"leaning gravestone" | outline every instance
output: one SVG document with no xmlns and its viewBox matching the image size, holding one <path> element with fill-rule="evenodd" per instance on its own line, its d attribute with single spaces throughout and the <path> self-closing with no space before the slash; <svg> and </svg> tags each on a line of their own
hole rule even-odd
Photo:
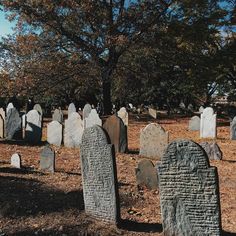
<svg viewBox="0 0 236 236">
<path fill-rule="evenodd" d="M 119 111 L 117 112 L 118 118 L 119 116 L 122 120 L 125 126 L 128 127 L 128 113 L 125 107 L 121 107 Z"/>
<path fill-rule="evenodd" d="M 9 109 L 7 114 L 6 121 L 6 139 L 10 140 L 11 139 L 18 139 L 22 138 L 21 130 L 22 128 L 21 118 L 19 114 L 19 113 L 16 108 L 12 108 L 10 109 Z"/>
<path fill-rule="evenodd" d="M 9 103 L 6 108 L 6 116 L 7 114 L 8 113 L 10 109 L 15 108 L 13 104 L 14 103 Z"/>
<path fill-rule="evenodd" d="M 148 108 L 149 115 L 153 118 L 156 119 L 157 117 L 157 110 L 156 110 L 152 108 Z"/>
<path fill-rule="evenodd" d="M 47 126 L 47 141 L 50 145 L 51 144 L 58 146 L 61 146 L 62 140 L 62 124 L 61 124 L 57 121 L 53 120 L 55 121 L 50 122 Z"/>
<path fill-rule="evenodd" d="M 25 132 L 25 137 L 26 141 L 32 144 L 35 144 L 40 143 L 42 135 L 42 117 L 38 111 L 36 110 L 32 110 L 28 112 L 26 116 L 27 116 L 27 122 Z"/>
<path fill-rule="evenodd" d="M 5 124 L 5 122 L 1 115 L 0 116 L 0 138 L 4 138 L 5 130 L 4 122 Z"/>
<path fill-rule="evenodd" d="M 49 146 L 45 146 L 41 152 L 40 155 L 40 168 L 41 170 L 50 172 L 54 173 L 55 169 L 55 154 L 54 150 L 52 150 Z"/>
<path fill-rule="evenodd" d="M 139 154 L 146 157 L 151 157 L 155 158 L 160 159 L 164 153 L 164 152 L 168 145 L 169 135 L 159 124 L 155 123 L 150 123 L 152 124 L 148 124 L 145 128 L 141 130 L 140 137 L 140 152 Z"/>
<path fill-rule="evenodd" d="M 67 147 L 79 147 L 81 141 L 84 128 L 83 125 L 83 121 L 82 121 L 80 116 L 77 112 L 73 112 L 65 122 L 64 137 L 64 145 Z"/>
<path fill-rule="evenodd" d="M 17 153 L 16 153 L 12 155 L 11 158 L 11 165 L 12 167 L 20 169 L 21 167 L 21 156 Z"/>
<path fill-rule="evenodd" d="M 188 236 L 203 235 L 221 235 L 221 223 L 220 206 L 219 193 L 218 176 L 216 167 L 210 167 L 209 164 L 208 158 L 202 148 L 197 144 L 191 141 L 185 140 L 171 142 L 168 147 L 163 157 L 161 162 L 157 167 L 159 182 L 160 199 L 163 227 L 163 232 L 165 236 L 184 235 Z"/>
<path fill-rule="evenodd" d="M 222 160 L 222 156 L 223 156 L 222 152 L 216 142 L 210 143 L 206 142 L 202 142 L 198 144 L 205 150 L 205 151 L 208 156 L 209 159 L 212 160 Z"/>
<path fill-rule="evenodd" d="M 201 115 L 200 128 L 200 137 L 203 138 L 216 138 L 216 115 L 211 107 L 206 107 Z"/>
<path fill-rule="evenodd" d="M 149 189 L 157 189 L 158 187 L 157 171 L 156 170 L 153 164 L 150 160 L 142 160 L 138 163 L 138 167 L 135 169 L 137 185 L 140 186 L 138 187 L 145 186 Z"/>
<path fill-rule="evenodd" d="M 85 129 L 82 139 L 80 150 L 81 167 L 82 171 L 83 193 L 84 197 L 85 209 L 86 212 L 94 216 L 106 221 L 117 222 L 120 218 L 119 198 L 118 193 L 118 188 L 116 172 L 116 167 L 115 158 L 113 150 L 112 145 L 108 143 L 106 135 L 102 128 L 96 125 L 95 126 Z"/>
<path fill-rule="evenodd" d="M 87 118 L 85 118 L 85 126 L 86 124 L 85 128 L 92 127 L 93 125 L 97 125 L 102 126 L 102 121 L 99 117 L 98 113 L 97 113 L 96 109 L 92 109 Z"/>
<path fill-rule="evenodd" d="M 57 121 L 62 124 L 63 122 L 63 111 L 62 113 L 61 109 L 55 109 L 54 113 L 53 114 L 52 119 L 53 121 Z"/>
<path fill-rule="evenodd" d="M 230 136 L 231 140 L 236 140 L 236 116 L 235 116 L 232 121 L 230 125 Z"/>
<path fill-rule="evenodd" d="M 38 111 L 41 116 L 43 116 L 43 112 L 42 108 L 40 104 L 35 104 L 33 108 L 33 110 L 34 110 Z"/>
<path fill-rule="evenodd" d="M 190 119 L 189 124 L 189 128 L 187 128 L 191 131 L 196 131 L 200 130 L 200 118 L 198 116 L 194 116 Z"/>
<path fill-rule="evenodd" d="M 107 132 L 111 142 L 112 145 L 113 143 L 116 152 L 120 152 L 122 153 L 126 152 L 127 148 L 127 143 L 128 145 L 127 138 L 127 129 L 123 122 L 121 118 L 120 118 L 115 115 L 113 115 L 108 118 L 107 119 L 103 126 L 103 127 L 106 131 Z"/>
<path fill-rule="evenodd" d="M 76 112 L 76 108 L 74 104 L 75 103 L 70 103 L 68 109 L 68 119 L 72 113 Z"/>
</svg>

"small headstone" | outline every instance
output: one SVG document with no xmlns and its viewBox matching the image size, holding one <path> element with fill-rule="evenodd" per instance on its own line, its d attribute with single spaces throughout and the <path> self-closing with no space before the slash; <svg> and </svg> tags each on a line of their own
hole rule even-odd
<svg viewBox="0 0 236 236">
<path fill-rule="evenodd" d="M 85 208 L 85 212 L 90 214 L 103 220 L 113 222 L 118 222 L 120 218 L 120 213 L 119 200 L 117 180 L 116 171 L 116 166 L 114 152 L 111 144 L 108 144 L 106 135 L 102 128 L 96 125 L 95 126 L 85 129 L 82 139 L 80 150 L 81 167 L 82 171 L 83 192 L 84 198 Z"/>
<path fill-rule="evenodd" d="M 232 121 L 230 125 L 230 136 L 231 140 L 236 140 L 236 116 L 235 116 Z"/>
<path fill-rule="evenodd" d="M 200 137 L 203 138 L 216 138 L 216 115 L 211 107 L 206 107 L 201 115 L 200 128 Z"/>
<path fill-rule="evenodd" d="M 5 126 L 4 125 L 5 121 L 0 114 L 0 138 L 4 138 L 5 130 Z"/>
<path fill-rule="evenodd" d="M 80 116 L 77 112 L 73 112 L 65 122 L 64 137 L 64 145 L 67 147 L 79 147 L 80 143 L 81 143 L 82 135 L 84 130 L 83 123 Z"/>
<path fill-rule="evenodd" d="M 212 160 L 222 160 L 222 156 L 223 156 L 222 152 L 219 147 L 217 143 L 216 142 L 210 143 L 206 142 L 203 142 L 199 143 L 200 145 L 205 151 L 208 156 L 209 159 Z"/>
<path fill-rule="evenodd" d="M 61 109 L 55 109 L 54 113 L 53 114 L 52 119 L 53 121 L 57 121 L 62 124 L 63 122 L 63 111 L 62 113 Z"/>
<path fill-rule="evenodd" d="M 150 157 L 160 159 L 163 155 L 168 145 L 169 135 L 159 124 L 155 123 L 150 123 L 152 124 L 148 124 L 145 128 L 141 130 L 140 137 L 140 152 L 139 154 L 146 157 Z"/>
<path fill-rule="evenodd" d="M 200 130 L 200 118 L 198 116 L 194 116 L 190 119 L 189 124 L 189 128 L 187 128 L 191 131 L 196 131 Z"/>
<path fill-rule="evenodd" d="M 19 113 L 16 108 L 13 108 L 9 109 L 7 114 L 6 121 L 6 139 L 10 140 L 11 139 L 18 139 L 22 138 L 22 131 L 21 133 L 22 127 L 21 118 L 19 114 Z"/>
<path fill-rule="evenodd" d="M 148 108 L 148 110 L 149 114 L 152 118 L 157 119 L 157 110 L 156 110 L 152 108 Z"/>
<path fill-rule="evenodd" d="M 53 120 L 55 121 L 50 122 L 47 126 L 47 141 L 50 145 L 51 144 L 58 146 L 61 146 L 62 140 L 62 124 L 57 121 Z"/>
<path fill-rule="evenodd" d="M 9 103 L 6 108 L 6 115 L 8 113 L 10 109 L 15 108 L 13 104 L 14 103 Z"/>
<path fill-rule="evenodd" d="M 87 118 L 85 118 L 85 126 L 86 124 L 85 128 L 92 127 L 93 125 L 97 125 L 102 126 L 102 121 L 99 116 L 96 110 L 97 109 L 92 109 Z"/>
<path fill-rule="evenodd" d="M 150 160 L 141 160 L 138 164 L 138 166 L 135 170 L 136 174 L 136 178 L 137 184 L 139 187 L 145 186 L 146 187 L 149 189 L 157 189 L 158 187 L 157 171 L 156 170 L 153 164 Z"/>
<path fill-rule="evenodd" d="M 55 154 L 54 150 L 52 150 L 49 146 L 45 146 L 41 152 L 40 155 L 40 168 L 41 170 L 50 172 L 54 173 L 55 169 Z"/>
<path fill-rule="evenodd" d="M 35 104 L 33 108 L 33 110 L 34 110 L 38 111 L 41 116 L 43 116 L 43 112 L 42 108 L 40 104 Z"/>
<path fill-rule="evenodd" d="M 21 158 L 19 154 L 16 153 L 12 155 L 11 158 L 11 165 L 12 167 L 20 169 L 21 167 Z"/>
<path fill-rule="evenodd" d="M 120 118 L 115 115 L 113 115 L 108 118 L 107 119 L 103 126 L 103 127 L 106 131 L 107 132 L 111 142 L 111 144 L 113 144 L 116 152 L 120 152 L 123 153 L 127 151 L 127 143 L 128 145 L 127 138 L 127 128 L 124 124 L 121 118 Z"/>
<path fill-rule="evenodd" d="M 128 126 L 128 112 L 127 112 L 125 107 L 121 107 L 119 111 L 117 113 L 118 117 L 120 117 L 127 128 Z"/>
<path fill-rule="evenodd" d="M 76 108 L 74 104 L 75 103 L 70 103 L 68 109 L 68 119 L 72 113 L 76 112 Z"/>
<path fill-rule="evenodd" d="M 162 159 L 162 161 L 157 167 L 159 183 L 160 199 L 161 211 L 162 217 L 163 235 L 169 236 L 178 235 L 213 235 L 217 236 L 221 235 L 221 221 L 220 208 L 219 191 L 218 176 L 216 167 L 210 167 L 209 164 L 208 158 L 205 153 L 199 145 L 191 141 L 185 140 L 171 142 L 168 147 Z"/>
</svg>

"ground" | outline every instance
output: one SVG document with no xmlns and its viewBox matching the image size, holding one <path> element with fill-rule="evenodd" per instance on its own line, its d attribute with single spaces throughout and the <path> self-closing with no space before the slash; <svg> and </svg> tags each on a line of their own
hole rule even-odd
<svg viewBox="0 0 236 236">
<path fill-rule="evenodd" d="M 152 191 L 146 189 L 138 190 L 135 178 L 135 168 L 137 164 L 143 157 L 138 155 L 140 130 L 148 124 L 156 121 L 144 115 L 138 116 L 132 114 L 128 130 L 129 146 L 129 152 L 126 154 L 116 154 L 117 169 L 122 220 L 118 226 L 99 221 L 85 214 L 84 210 L 79 152 L 78 149 L 67 148 L 63 147 L 59 148 L 54 148 L 56 152 L 56 171 L 54 174 L 44 173 L 39 170 L 39 154 L 43 146 L 27 146 L 23 143 L 0 141 L 0 236 L 8 235 L 60 235 L 64 236 L 75 235 L 87 236 L 134 235 L 162 235 L 161 216 L 158 190 Z M 210 165 L 218 167 L 220 191 L 221 213 L 223 231 L 223 235 L 236 235 L 236 141 L 229 140 L 229 122 L 225 119 L 218 120 L 217 138 L 217 142 L 223 153 L 223 160 L 219 161 L 210 161 Z M 197 142 L 204 141 L 200 139 L 198 131 L 188 131 L 188 122 L 189 118 L 163 118 L 157 120 L 169 133 L 170 137 L 170 141 L 177 139 L 191 139 Z M 21 153 L 23 169 L 19 170 L 11 168 L 10 164 L 10 156 L 16 152 Z M 45 135 L 46 125 L 44 125 L 44 134 L 43 138 L 45 141 Z M 152 160 L 156 164 L 156 160 Z"/>
</svg>

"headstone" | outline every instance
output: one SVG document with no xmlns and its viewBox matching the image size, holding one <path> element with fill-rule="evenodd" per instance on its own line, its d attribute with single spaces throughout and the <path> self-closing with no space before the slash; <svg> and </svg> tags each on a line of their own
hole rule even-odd
<svg viewBox="0 0 236 236">
<path fill-rule="evenodd" d="M 68 119 L 66 120 L 65 120 L 64 139 L 64 145 L 67 147 L 79 147 L 81 141 L 84 128 L 83 126 L 83 122 L 81 119 L 80 115 L 76 112 L 72 112 Z"/>
<path fill-rule="evenodd" d="M 58 146 L 61 146 L 62 140 L 62 124 L 57 121 L 53 120 L 55 121 L 50 122 L 47 126 L 47 141 L 50 145 L 51 144 Z"/>
<path fill-rule="evenodd" d="M 152 108 L 148 108 L 148 110 L 149 114 L 152 118 L 157 119 L 157 111 L 156 110 Z"/>
<path fill-rule="evenodd" d="M 179 105 L 179 106 L 181 109 L 185 109 L 186 107 L 184 103 L 182 101 Z"/>
<path fill-rule="evenodd" d="M 198 116 L 194 116 L 190 119 L 189 124 L 189 128 L 187 128 L 191 131 L 196 131 L 200 130 L 200 118 Z"/>
<path fill-rule="evenodd" d="M 201 114 L 204 110 L 204 107 L 202 106 L 200 106 L 199 111 Z"/>
<path fill-rule="evenodd" d="M 61 109 L 55 109 L 54 113 L 53 114 L 52 119 L 53 121 L 57 121 L 62 124 L 63 122 L 63 111 L 62 113 Z"/>
<path fill-rule="evenodd" d="M 16 108 L 12 108 L 10 109 L 9 109 L 7 114 L 6 121 L 6 139 L 10 140 L 11 139 L 18 139 L 22 138 L 21 129 L 22 128 L 21 117 L 20 118 L 19 113 Z"/>
<path fill-rule="evenodd" d="M 6 114 L 3 108 L 0 108 L 0 114 L 4 120 L 4 122 L 6 118 Z"/>
<path fill-rule="evenodd" d="M 216 115 L 211 107 L 206 107 L 201 115 L 200 128 L 200 137 L 203 138 L 216 138 Z"/>
<path fill-rule="evenodd" d="M 160 201 L 162 218 L 163 234 L 167 236 L 180 235 L 215 235 L 219 236 L 221 233 L 221 223 L 220 206 L 219 193 L 218 176 L 216 167 L 210 167 L 208 159 L 202 148 L 197 144 L 191 141 L 185 140 L 171 142 L 168 147 L 163 157 L 161 162 L 157 167 L 158 177 L 159 181 Z"/>
<path fill-rule="evenodd" d="M 194 109 L 193 105 L 191 104 L 189 104 L 187 108 L 188 108 L 189 111 L 193 111 Z"/>
<path fill-rule="evenodd" d="M 84 107 L 83 110 L 83 115 L 84 127 L 86 127 L 86 119 L 89 115 L 92 109 L 91 105 L 87 103 Z"/>
<path fill-rule="evenodd" d="M 21 167 L 21 158 L 19 154 L 17 153 L 16 153 L 12 155 L 11 158 L 11 165 L 12 167 L 20 169 Z"/>
<path fill-rule="evenodd" d="M 113 116 L 108 117 L 106 121 L 103 126 L 103 127 L 106 131 L 107 132 L 111 142 L 112 145 L 113 143 L 116 152 L 120 152 L 123 153 L 127 151 L 127 144 L 128 146 L 127 137 L 127 129 L 123 122 L 121 118 L 120 118 L 115 115 L 111 115 Z"/>
<path fill-rule="evenodd" d="M 118 222 L 120 218 L 120 214 L 119 201 L 115 158 L 112 146 L 111 144 L 108 144 L 106 135 L 102 128 L 96 125 L 95 126 L 85 129 L 82 139 L 80 150 L 81 167 L 82 171 L 83 193 L 84 197 L 85 209 L 86 212 L 105 221 Z"/>
<path fill-rule="evenodd" d="M 25 138 L 27 141 L 28 142 L 32 144 L 36 144 L 40 143 L 42 135 L 42 117 L 38 111 L 34 109 L 34 110 L 29 111 L 26 116 L 27 116 L 27 122 L 25 132 Z"/>
<path fill-rule="evenodd" d="M 13 104 L 14 103 L 9 103 L 6 108 L 6 115 L 8 113 L 10 109 L 15 108 Z"/>
<path fill-rule="evenodd" d="M 235 116 L 232 121 L 230 125 L 230 136 L 231 140 L 236 140 L 236 116 Z"/>
<path fill-rule="evenodd" d="M 138 164 L 138 166 L 135 170 L 136 174 L 136 178 L 137 184 L 139 187 L 145 186 L 146 187 L 149 189 L 157 189 L 158 187 L 157 171 L 156 170 L 153 164 L 150 160 L 141 160 Z"/>
<path fill-rule="evenodd" d="M 39 111 L 37 112 L 42 116 L 43 116 L 43 112 L 42 108 L 40 104 L 35 104 L 33 108 L 33 110 Z"/>
<path fill-rule="evenodd" d="M 75 103 L 70 103 L 68 109 L 68 119 L 72 113 L 76 112 L 76 108 L 74 104 Z"/>
<path fill-rule="evenodd" d="M 54 150 L 52 150 L 49 146 L 45 146 L 41 152 L 40 155 L 40 169 L 44 171 L 52 172 L 52 174 L 55 170 L 55 154 Z"/>
<path fill-rule="evenodd" d="M 4 124 L 5 122 L 1 115 L 0 116 L 0 138 L 4 138 L 5 132 L 5 128 Z"/>
<path fill-rule="evenodd" d="M 128 126 L 128 112 L 127 112 L 125 107 L 121 107 L 119 111 L 117 113 L 118 117 L 120 117 L 127 128 Z"/>
<path fill-rule="evenodd" d="M 97 113 L 96 109 L 92 109 L 87 118 L 85 118 L 85 126 L 86 124 L 85 128 L 92 127 L 93 125 L 97 125 L 102 126 L 102 121 L 99 117 L 98 113 Z"/>
<path fill-rule="evenodd" d="M 160 159 L 163 155 L 168 145 L 169 135 L 159 124 L 155 123 L 150 123 L 152 124 L 148 124 L 145 128 L 141 130 L 140 137 L 140 152 L 139 154 L 146 157 L 150 157 L 158 159 Z"/>
<path fill-rule="evenodd" d="M 202 142 L 198 144 L 200 144 L 200 145 L 205 151 L 207 155 L 210 160 L 222 160 L 222 156 L 223 156 L 222 152 L 216 142 L 210 143 L 206 142 Z"/>
</svg>

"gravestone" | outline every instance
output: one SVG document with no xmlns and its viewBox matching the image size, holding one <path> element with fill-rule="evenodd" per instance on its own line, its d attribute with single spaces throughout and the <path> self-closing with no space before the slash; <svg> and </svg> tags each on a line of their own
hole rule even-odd
<svg viewBox="0 0 236 236">
<path fill-rule="evenodd" d="M 85 128 L 92 127 L 94 125 L 98 125 L 102 126 L 102 121 L 99 116 L 96 110 L 97 109 L 92 109 L 87 118 L 85 118 L 85 126 L 86 124 Z"/>
<path fill-rule="evenodd" d="M 160 200 L 162 219 L 163 233 L 165 236 L 184 235 L 188 236 L 203 235 L 221 235 L 221 221 L 220 208 L 219 191 L 218 176 L 216 167 L 210 167 L 208 158 L 202 148 L 197 144 L 191 141 L 185 140 L 181 140 L 170 143 L 163 157 L 161 162 L 157 167 L 159 183 Z"/>
<path fill-rule="evenodd" d="M 68 109 L 68 119 L 72 113 L 76 112 L 76 108 L 74 104 L 75 103 L 70 103 Z"/>
<path fill-rule="evenodd" d="M 155 123 L 150 123 L 152 124 L 148 124 L 145 128 L 141 130 L 140 137 L 140 152 L 139 154 L 146 157 L 150 157 L 158 159 L 160 159 L 164 153 L 164 152 L 168 145 L 169 135 L 159 124 Z"/>
<path fill-rule="evenodd" d="M 111 115 L 113 116 L 108 117 L 106 121 L 103 126 L 103 127 L 106 131 L 110 139 L 111 143 L 112 145 L 113 143 L 116 152 L 120 152 L 122 153 L 126 152 L 128 148 L 127 147 L 128 144 L 127 139 L 127 129 L 123 122 L 121 118 L 120 118 L 115 115 Z"/>
<path fill-rule="evenodd" d="M 194 116 L 190 119 L 189 124 L 189 128 L 187 128 L 191 131 L 196 131 L 200 130 L 200 118 L 198 116 Z"/>
<path fill-rule="evenodd" d="M 235 116 L 230 124 L 230 139 L 232 140 L 236 140 L 236 116 Z"/>
<path fill-rule="evenodd" d="M 186 109 L 186 107 L 184 103 L 182 102 L 179 104 L 179 108 L 184 109 Z"/>
<path fill-rule="evenodd" d="M 19 114 L 19 113 L 16 108 L 13 108 L 9 109 L 7 114 L 6 121 L 6 139 L 10 140 L 11 139 L 21 139 L 22 137 L 22 132 L 21 134 L 22 127 L 21 118 Z"/>
<path fill-rule="evenodd" d="M 63 122 L 63 111 L 62 113 L 61 109 L 55 109 L 54 113 L 53 114 L 52 119 L 53 121 L 57 121 L 62 124 Z"/>
<path fill-rule="evenodd" d="M 149 189 L 157 189 L 158 187 L 157 171 L 156 170 L 153 164 L 150 160 L 142 160 L 138 163 L 138 167 L 135 169 L 137 185 L 140 187 L 145 186 Z"/>
<path fill-rule="evenodd" d="M 84 127 L 86 127 L 86 119 L 89 115 L 92 109 L 91 105 L 87 103 L 84 107 L 83 110 L 83 115 Z"/>
<path fill-rule="evenodd" d="M 40 168 L 41 170 L 50 172 L 54 173 L 55 169 L 55 154 L 54 150 L 52 150 L 49 146 L 45 146 L 41 152 L 40 155 Z"/>
<path fill-rule="evenodd" d="M 17 153 L 16 153 L 12 155 L 11 158 L 11 165 L 12 167 L 20 169 L 21 167 L 21 156 Z"/>
<path fill-rule="evenodd" d="M 0 114 L 4 120 L 4 122 L 6 118 L 6 114 L 3 108 L 0 108 Z"/>
<path fill-rule="evenodd" d="M 41 142 L 42 132 L 42 117 L 38 111 L 36 110 L 32 110 L 28 112 L 26 116 L 27 116 L 27 122 L 25 132 L 25 137 L 26 141 L 32 144 L 37 144 Z"/>
<path fill-rule="evenodd" d="M 5 132 L 5 125 L 4 127 L 5 120 L 3 119 L 1 115 L 0 116 L 0 138 L 4 138 Z"/>
<path fill-rule="evenodd" d="M 6 116 L 7 114 L 8 113 L 10 109 L 15 108 L 13 104 L 14 103 L 9 103 L 6 108 Z"/>
<path fill-rule="evenodd" d="M 200 106 L 199 111 L 201 114 L 204 110 L 204 107 L 202 106 Z"/>
<path fill-rule="evenodd" d="M 200 137 L 203 138 L 216 138 L 216 115 L 211 107 L 206 107 L 201 115 L 200 128 Z"/>
<path fill-rule="evenodd" d="M 83 192 L 84 198 L 85 208 L 85 212 L 106 221 L 118 222 L 120 218 L 120 212 L 119 203 L 118 188 L 116 172 L 116 167 L 115 158 L 113 150 L 112 145 L 108 143 L 106 135 L 102 128 L 96 125 L 95 126 L 85 129 L 82 139 L 80 150 L 81 167 L 82 171 Z"/>
<path fill-rule="evenodd" d="M 148 108 L 148 110 L 149 114 L 152 118 L 157 119 L 157 110 L 156 110 L 152 108 Z"/>
<path fill-rule="evenodd" d="M 189 104 L 187 108 L 188 110 L 193 112 L 194 108 L 192 104 Z"/>
<path fill-rule="evenodd" d="M 83 131 L 84 131 L 83 122 L 81 119 L 80 115 L 76 112 L 72 112 L 68 119 L 66 120 L 65 120 L 64 139 L 64 145 L 67 147 L 79 147 L 79 146 L 81 142 Z"/>
<path fill-rule="evenodd" d="M 202 142 L 198 144 L 205 150 L 205 151 L 207 155 L 210 160 L 222 160 L 222 156 L 223 156 L 222 152 L 216 142 L 210 143 L 206 142 Z"/>
<path fill-rule="evenodd" d="M 51 144 L 58 146 L 61 146 L 62 140 L 62 124 L 57 121 L 53 120 L 55 121 L 50 122 L 47 126 L 47 141 L 50 145 Z"/>
<path fill-rule="evenodd" d="M 125 107 L 121 107 L 119 111 L 117 112 L 118 118 L 119 116 L 122 120 L 125 126 L 128 127 L 128 112 L 127 112 Z"/>
<path fill-rule="evenodd" d="M 43 116 L 43 112 L 42 108 L 40 104 L 35 104 L 33 108 L 33 110 L 39 111 L 37 112 L 42 116 Z"/>
</svg>

